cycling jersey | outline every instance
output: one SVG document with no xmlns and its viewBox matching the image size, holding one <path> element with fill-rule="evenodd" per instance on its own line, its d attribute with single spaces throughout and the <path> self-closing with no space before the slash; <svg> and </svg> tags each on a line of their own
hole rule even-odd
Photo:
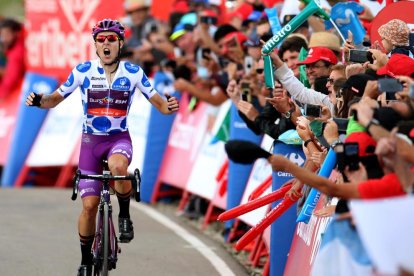
<svg viewBox="0 0 414 276">
<path fill-rule="evenodd" d="M 63 97 L 67 97 L 78 87 L 80 87 L 84 114 L 83 132 L 93 134 L 107 134 L 123 132 L 128 130 L 127 121 L 127 117 L 136 88 L 138 88 L 148 100 L 157 93 L 150 83 L 146 75 L 140 66 L 125 61 L 121 61 L 113 78 L 113 82 L 110 84 L 107 79 L 103 68 L 98 59 L 79 64 L 73 69 L 66 82 L 59 87 L 58 91 Z"/>
</svg>

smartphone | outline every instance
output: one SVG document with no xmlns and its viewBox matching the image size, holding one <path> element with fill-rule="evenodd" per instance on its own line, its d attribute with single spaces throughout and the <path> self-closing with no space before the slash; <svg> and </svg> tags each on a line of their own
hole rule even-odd
<svg viewBox="0 0 414 276">
<path fill-rule="evenodd" d="M 211 25 L 216 25 L 217 23 L 217 19 L 216 17 L 206 16 L 201 16 L 200 19 L 200 23 L 203 23 Z"/>
<path fill-rule="evenodd" d="M 378 79 L 378 90 L 381 92 L 393 93 L 404 90 L 403 89 L 403 86 L 399 80 L 394 78 L 380 78 L 382 79 Z"/>
<path fill-rule="evenodd" d="M 246 56 L 244 60 L 244 71 L 245 75 L 249 75 L 251 73 L 253 66 L 254 61 L 252 56 Z"/>
<path fill-rule="evenodd" d="M 202 48 L 202 58 L 208 60 L 210 59 L 210 55 L 211 51 L 209 48 Z"/>
<path fill-rule="evenodd" d="M 338 133 L 341 134 L 346 134 L 346 132 L 348 124 L 348 119 L 344 118 L 333 118 L 333 121 L 337 124 L 338 128 Z"/>
<path fill-rule="evenodd" d="M 358 143 L 345 143 L 344 146 L 344 159 L 345 165 L 347 165 L 350 171 L 354 171 L 359 169 L 359 147 Z"/>
<path fill-rule="evenodd" d="M 241 99 L 244 101 L 251 102 L 251 92 L 250 83 L 248 82 L 241 82 Z"/>
<path fill-rule="evenodd" d="M 349 52 L 349 61 L 351 62 L 360 63 L 364 63 L 368 61 L 368 62 L 373 63 L 373 59 L 372 54 L 371 52 L 366 50 L 362 50 L 350 49 Z"/>
<path fill-rule="evenodd" d="M 409 93 L 409 97 L 412 99 L 414 99 L 414 84 L 413 82 L 410 86 Z"/>
<path fill-rule="evenodd" d="M 304 116 L 316 117 L 320 117 L 321 115 L 321 107 L 317 105 L 307 104 L 305 104 L 304 107 Z"/>
</svg>

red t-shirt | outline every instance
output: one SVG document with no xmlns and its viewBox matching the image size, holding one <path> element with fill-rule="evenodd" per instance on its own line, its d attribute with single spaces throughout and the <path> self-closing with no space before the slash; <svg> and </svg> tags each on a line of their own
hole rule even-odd
<svg viewBox="0 0 414 276">
<path fill-rule="evenodd" d="M 397 196 L 405 195 L 406 194 L 401 185 L 396 174 L 392 173 L 384 176 L 380 179 L 373 179 L 363 182 L 358 185 L 358 189 L 361 199 L 370 199 L 390 197 Z"/>
</svg>

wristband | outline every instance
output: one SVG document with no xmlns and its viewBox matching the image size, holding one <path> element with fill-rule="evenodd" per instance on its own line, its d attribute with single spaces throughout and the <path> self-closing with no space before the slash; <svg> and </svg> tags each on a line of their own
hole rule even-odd
<svg viewBox="0 0 414 276">
<path fill-rule="evenodd" d="M 373 125 L 380 125 L 379 121 L 376 119 L 374 118 L 370 120 L 366 127 L 365 127 L 368 132 L 369 132 L 369 128 Z"/>
<path fill-rule="evenodd" d="M 311 142 L 313 142 L 313 140 L 311 137 L 309 140 L 308 138 L 305 142 L 304 140 L 304 147 L 307 148 L 307 145 Z"/>
<path fill-rule="evenodd" d="M 42 96 L 41 96 L 38 94 L 33 92 L 34 96 L 35 95 L 32 101 L 32 106 L 35 106 L 40 107 L 41 103 L 40 103 Z"/>
</svg>

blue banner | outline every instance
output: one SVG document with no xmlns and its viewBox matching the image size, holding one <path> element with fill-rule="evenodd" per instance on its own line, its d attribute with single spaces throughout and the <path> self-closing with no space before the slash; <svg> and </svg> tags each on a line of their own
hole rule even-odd
<svg viewBox="0 0 414 276">
<path fill-rule="evenodd" d="M 16 124 L 12 138 L 10 151 L 3 172 L 1 180 L 1 185 L 5 187 L 9 187 L 13 186 L 23 166 L 33 144 L 40 128 L 47 114 L 47 110 L 34 107 L 28 107 L 25 105 L 25 101 L 30 92 L 35 92 L 47 94 L 54 92 L 58 84 L 57 79 L 29 72 L 25 75 L 25 79 L 22 88 L 18 114 Z"/>
<path fill-rule="evenodd" d="M 231 209 L 239 205 L 242 197 L 250 174 L 253 166 L 252 164 L 248 165 L 238 164 L 231 161 L 229 163 L 229 169 L 227 191 L 227 210 Z M 250 141 L 259 145 L 261 143 L 262 137 L 254 134 L 247 126 L 244 121 L 240 117 L 236 108 L 233 104 L 231 108 L 230 131 L 230 140 L 237 139 Z M 226 222 L 226 228 L 229 229 L 232 227 L 234 220 L 230 220 Z"/>
<path fill-rule="evenodd" d="M 301 222 L 308 223 L 317 204 L 319 200 L 320 194 L 316 189 L 312 188 L 298 217 L 296 222 Z M 336 158 L 336 154 L 334 150 L 330 149 L 324 161 L 318 174 L 320 176 L 328 178 L 335 166 L 337 161 Z"/>
<path fill-rule="evenodd" d="M 274 222 L 272 223 L 271 228 L 270 253 L 270 276 L 282 276 L 285 268 L 285 266 L 296 226 L 296 208 L 293 207 L 288 210 Z M 291 161 L 302 167 L 305 162 L 305 157 L 301 146 L 288 145 L 277 141 L 274 146 L 274 153 L 284 155 Z M 272 177 L 273 178 L 272 185 L 272 190 L 274 191 L 278 189 L 289 180 L 293 178 L 291 174 L 279 171 L 280 172 L 273 172 Z M 277 204 L 276 202 L 272 204 L 273 209 Z"/>
</svg>

